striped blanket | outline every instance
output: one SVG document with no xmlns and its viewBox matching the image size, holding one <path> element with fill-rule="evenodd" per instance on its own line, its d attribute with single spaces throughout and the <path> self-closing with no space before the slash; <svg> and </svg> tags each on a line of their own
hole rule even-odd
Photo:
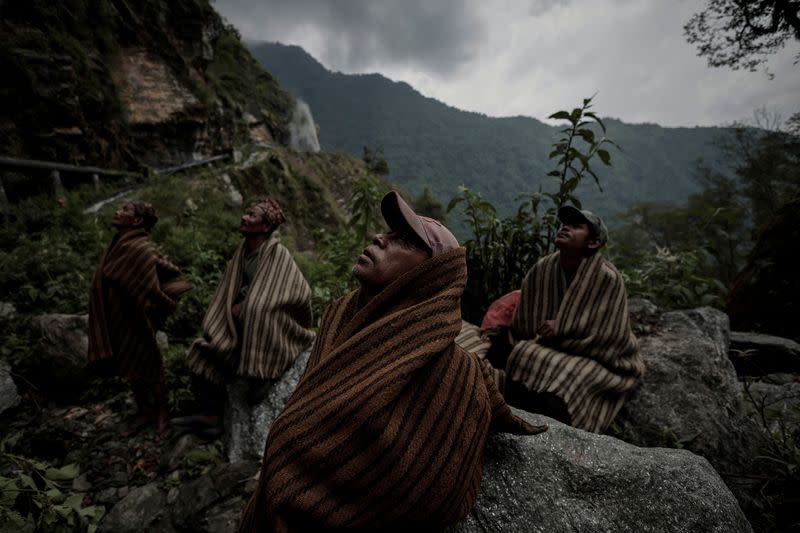
<svg viewBox="0 0 800 533">
<path fill-rule="evenodd" d="M 313 341 L 311 306 L 311 289 L 287 249 L 273 236 L 260 246 L 256 274 L 251 282 L 241 308 L 239 327 L 230 311 L 241 285 L 245 246 L 245 240 L 241 243 L 228 265 L 202 322 L 203 337 L 196 339 L 189 349 L 187 356 L 187 364 L 192 372 L 203 376 L 215 383 L 223 383 L 228 377 L 239 376 L 272 379 L 280 377 L 296 358 Z"/>
<path fill-rule="evenodd" d="M 367 531 L 415 531 L 440 527 L 463 518 L 473 506 L 481 481 L 484 446 L 490 428 L 529 435 L 546 429 L 532 426 L 514 416 L 475 357 L 453 344 L 461 328 L 460 297 L 466 282 L 465 251 L 462 247 L 433 257 L 400 277 L 362 306 L 358 290 L 330 304 L 323 317 L 319 336 L 298 386 L 270 430 L 265 449 L 259 485 L 244 512 L 240 532 L 279 532 L 351 529 Z"/>
<path fill-rule="evenodd" d="M 134 228 L 115 237 L 105 251 L 90 287 L 89 310 L 89 341 L 88 362 L 112 358 L 119 374 L 130 379 L 154 383 L 159 381 L 163 371 L 162 361 L 155 337 L 157 329 L 162 326 L 165 319 L 175 310 L 178 298 L 191 287 L 183 280 L 177 267 L 159 255 L 145 230 Z"/>
<path fill-rule="evenodd" d="M 506 379 L 520 383 L 532 391 L 553 393 L 563 399 L 568 408 L 573 426 L 590 431 L 601 432 L 607 427 L 622 405 L 627 395 L 638 383 L 644 372 L 644 365 L 639 354 L 638 343 L 631 331 L 625 287 L 619 272 L 598 253 L 582 261 L 572 282 L 568 287 L 557 252 L 539 260 L 527 275 L 523 283 L 521 299 L 513 318 L 512 330 L 516 339 L 525 339 L 514 346 L 506 367 Z M 555 320 L 555 337 L 546 341 L 536 338 L 537 327 L 545 320 Z"/>
</svg>

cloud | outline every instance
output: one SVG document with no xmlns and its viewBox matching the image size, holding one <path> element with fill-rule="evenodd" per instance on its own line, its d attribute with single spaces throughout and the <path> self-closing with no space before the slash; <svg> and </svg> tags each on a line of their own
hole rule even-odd
<svg viewBox="0 0 800 533">
<path fill-rule="evenodd" d="M 471 4 L 474 0 L 271 0 L 266 2 L 255 0 L 219 0 L 215 5 L 226 18 L 237 26 L 245 39 L 277 41 L 302 45 L 331 69 L 349 71 L 360 71 L 386 64 L 410 67 L 447 75 L 457 71 L 472 60 L 485 41 L 488 21 L 481 19 Z"/>
<path fill-rule="evenodd" d="M 796 42 L 771 58 L 767 67 L 777 76 L 771 82 L 764 73 L 709 68 L 683 36 L 683 25 L 703 4 L 697 0 L 512 0 L 349 0 L 278 0 L 261 4 L 262 0 L 217 0 L 215 6 L 249 39 L 277 41 L 300 45 L 330 69 L 351 72 L 378 72 L 394 80 L 405 81 L 424 94 L 465 110 L 496 116 L 527 115 L 542 119 L 556 110 L 579 104 L 582 98 L 597 93 L 596 111 L 630 122 L 653 122 L 668 126 L 717 125 L 748 118 L 759 106 L 787 117 L 800 109 L 800 67 L 792 64 L 798 48 Z"/>
</svg>

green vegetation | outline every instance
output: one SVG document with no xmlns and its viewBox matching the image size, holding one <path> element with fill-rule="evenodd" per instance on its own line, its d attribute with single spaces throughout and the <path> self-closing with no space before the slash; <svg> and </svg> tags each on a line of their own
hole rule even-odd
<svg viewBox="0 0 800 533">
<path fill-rule="evenodd" d="M 103 506 L 83 506 L 84 495 L 71 492 L 69 485 L 81 473 L 78 465 L 71 463 L 58 468 L 51 467 L 44 463 L 5 452 L 6 446 L 11 443 L 7 438 L 0 445 L 0 521 L 5 532 L 7 526 L 13 526 L 14 530 L 22 532 L 45 531 L 85 532 L 94 533 L 105 511 Z"/>
<path fill-rule="evenodd" d="M 792 129 L 798 114 L 783 125 L 774 121 L 771 126 L 764 111 L 756 114 L 758 129 L 742 124 L 736 126 L 718 140 L 718 145 L 732 166 L 730 171 L 715 170 L 702 161 L 696 163 L 694 178 L 703 190 L 690 196 L 685 204 L 640 203 L 618 217 L 622 225 L 615 233 L 610 252 L 615 263 L 628 277 L 629 294 L 646 297 L 664 308 L 682 308 L 706 304 L 729 310 L 735 327 L 765 331 L 764 327 L 777 334 L 792 336 L 796 326 L 782 317 L 790 315 L 797 289 L 792 285 L 793 274 L 779 265 L 789 265 L 793 245 L 792 222 L 784 223 L 782 230 L 772 229 L 781 211 L 792 212 L 784 207 L 800 195 L 800 133 Z M 768 230 L 770 237 L 762 240 L 765 244 L 753 249 L 756 239 Z M 756 260 L 751 250 L 760 256 Z M 747 261 L 750 265 L 742 274 Z"/>
</svg>

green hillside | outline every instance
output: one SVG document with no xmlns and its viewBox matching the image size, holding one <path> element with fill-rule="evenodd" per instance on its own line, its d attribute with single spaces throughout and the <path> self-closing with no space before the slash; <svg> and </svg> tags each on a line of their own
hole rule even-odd
<svg viewBox="0 0 800 533">
<path fill-rule="evenodd" d="M 359 156 L 363 146 L 382 146 L 391 170 L 390 179 L 415 195 L 428 185 L 442 201 L 452 197 L 461 183 L 481 193 L 505 211 L 519 192 L 535 190 L 542 184 L 548 190 L 545 174 L 551 167 L 546 157 L 559 129 L 527 117 L 494 118 L 481 114 L 462 111 L 422 95 L 405 83 L 392 81 L 378 74 L 354 75 L 331 72 L 299 47 L 272 43 L 250 43 L 251 52 L 289 91 L 309 104 L 320 129 L 320 140 L 323 148 L 344 150 Z M 609 137 L 622 146 L 623 152 L 612 152 L 612 169 L 599 168 L 605 194 L 600 194 L 594 184 L 585 183 L 579 195 L 586 203 L 607 216 L 640 201 L 682 201 L 698 188 L 692 180 L 694 161 L 699 158 L 714 163 L 717 157 L 712 141 L 723 131 L 719 128 L 665 128 L 652 124 L 631 125 L 612 119 L 605 119 Z M 603 94 L 595 97 L 596 107 L 602 114 Z M 581 102 L 565 102 L 564 107 L 571 107 Z"/>
</svg>

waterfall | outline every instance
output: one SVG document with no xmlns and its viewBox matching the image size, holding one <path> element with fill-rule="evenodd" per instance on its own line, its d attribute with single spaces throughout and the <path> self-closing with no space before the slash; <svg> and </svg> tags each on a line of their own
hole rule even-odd
<svg viewBox="0 0 800 533">
<path fill-rule="evenodd" d="M 290 139 L 290 147 L 295 150 L 302 151 L 318 152 L 320 148 L 316 130 L 316 126 L 309 107 L 304 101 L 297 99 L 291 122 L 289 125 Z"/>
</svg>

